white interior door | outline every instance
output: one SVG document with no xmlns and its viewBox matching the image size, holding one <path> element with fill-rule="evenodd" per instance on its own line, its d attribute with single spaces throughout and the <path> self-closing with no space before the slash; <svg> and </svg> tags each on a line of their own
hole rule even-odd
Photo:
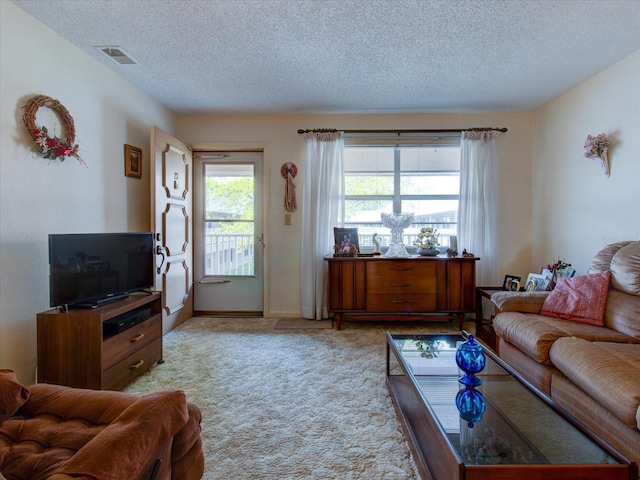
<svg viewBox="0 0 640 480">
<path fill-rule="evenodd" d="M 190 149 L 182 142 L 156 127 L 151 127 L 151 134 L 151 187 L 152 229 L 155 233 L 156 245 L 156 276 L 155 289 L 163 291 L 163 333 L 168 332 L 193 315 L 193 300 L 192 289 L 193 285 L 192 196 L 193 169 Z"/>
<path fill-rule="evenodd" d="M 195 275 L 194 298 L 194 310 L 200 314 L 262 316 L 263 312 L 264 279 L 263 264 L 264 251 L 262 213 L 263 209 L 262 195 L 262 152 L 208 152 L 194 152 L 194 271 Z"/>
</svg>

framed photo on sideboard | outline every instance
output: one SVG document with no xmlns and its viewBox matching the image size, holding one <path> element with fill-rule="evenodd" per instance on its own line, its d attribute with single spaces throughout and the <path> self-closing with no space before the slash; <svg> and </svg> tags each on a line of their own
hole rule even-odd
<svg viewBox="0 0 640 480">
<path fill-rule="evenodd" d="M 518 291 L 520 287 L 521 276 L 509 275 L 505 275 L 502 288 L 505 290 L 510 291 Z"/>
<path fill-rule="evenodd" d="M 546 291 L 549 285 L 550 279 L 545 278 L 545 276 L 540 274 L 529 273 L 525 285 L 525 291 Z"/>
</svg>

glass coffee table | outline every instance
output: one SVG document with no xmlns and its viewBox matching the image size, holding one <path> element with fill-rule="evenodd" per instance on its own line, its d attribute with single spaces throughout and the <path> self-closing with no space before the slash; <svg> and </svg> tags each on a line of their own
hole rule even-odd
<svg viewBox="0 0 640 480">
<path fill-rule="evenodd" d="M 488 349 L 484 349 L 487 365 L 477 376 L 482 382 L 480 386 L 466 387 L 457 380 L 460 374 L 455 358 L 457 346 L 466 340 L 466 335 L 395 335 L 387 332 L 387 384 L 420 474 L 423 480 L 578 479 L 637 480 L 639 467 L 602 442 L 517 375 L 512 369 Z"/>
</svg>

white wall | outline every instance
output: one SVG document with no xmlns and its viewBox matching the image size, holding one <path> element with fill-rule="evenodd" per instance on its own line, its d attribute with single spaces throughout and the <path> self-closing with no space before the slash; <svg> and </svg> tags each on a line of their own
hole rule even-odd
<svg viewBox="0 0 640 480">
<path fill-rule="evenodd" d="M 0 249 L 0 368 L 13 368 L 23 383 L 33 383 L 36 364 L 36 313 L 49 308 L 47 234 L 52 233 L 119 231 L 144 231 L 149 229 L 150 194 L 148 165 L 150 126 L 157 125 L 169 132 L 175 131 L 175 115 L 11 3 L 0 1 L 0 102 Z M 23 124 L 21 108 L 29 98 L 40 93 L 61 101 L 73 117 L 81 155 L 88 165 L 83 167 L 73 157 L 63 163 L 46 160 L 30 152 L 33 142 Z M 143 149 L 143 176 L 141 180 L 124 177 L 123 152 L 125 142 Z M 61 131 L 56 116 L 41 108 L 36 119 L 50 130 Z"/>
<path fill-rule="evenodd" d="M 579 274 L 586 272 L 595 253 L 606 244 L 616 241 L 640 239 L 640 50 L 572 89 L 535 112 L 535 135 L 533 159 L 533 269 L 560 257 L 573 264 Z M 594 135 L 602 132 L 608 133 L 613 143 L 609 153 L 611 165 L 610 178 L 604 175 L 599 160 L 585 158 L 583 146 L 588 133 Z"/>
<path fill-rule="evenodd" d="M 266 221 L 266 257 L 265 266 L 267 297 L 265 304 L 265 316 L 300 316 L 300 252 L 301 224 L 299 211 L 293 214 L 291 226 L 284 226 L 284 181 L 280 175 L 281 164 L 291 161 L 298 166 L 297 197 L 302 198 L 302 179 L 305 172 L 304 163 L 305 141 L 296 131 L 301 128 L 333 128 L 353 130 L 362 129 L 412 129 L 463 128 L 477 126 L 508 127 L 509 131 L 498 137 L 497 144 L 500 166 L 500 270 L 500 280 L 505 273 L 527 272 L 531 261 L 531 147 L 533 113 L 528 113 L 361 115 L 208 115 L 179 117 L 178 137 L 193 147 L 230 149 L 253 148 L 264 148 L 265 171 L 268 183 L 265 189 L 267 204 Z"/>
</svg>

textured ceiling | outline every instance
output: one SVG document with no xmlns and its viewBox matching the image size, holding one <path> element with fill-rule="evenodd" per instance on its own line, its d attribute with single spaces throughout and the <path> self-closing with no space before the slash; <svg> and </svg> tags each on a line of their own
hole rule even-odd
<svg viewBox="0 0 640 480">
<path fill-rule="evenodd" d="M 534 109 L 640 48 L 640 0 L 625 0 L 195 0 L 12 0 L 15 4 L 177 113 L 375 113 L 515 111 Z M 93 48 L 99 45 L 118 45 L 136 60 L 138 65 L 119 65 Z"/>
</svg>

